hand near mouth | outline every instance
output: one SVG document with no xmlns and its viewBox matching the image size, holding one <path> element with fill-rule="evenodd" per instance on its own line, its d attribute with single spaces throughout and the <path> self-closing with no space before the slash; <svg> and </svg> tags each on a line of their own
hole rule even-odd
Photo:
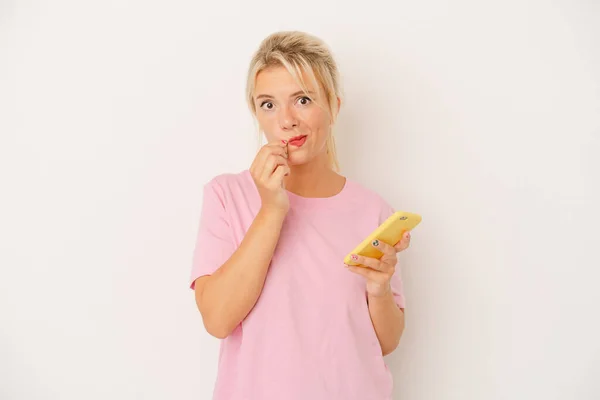
<svg viewBox="0 0 600 400">
<path fill-rule="evenodd" d="M 268 210 L 287 213 L 289 206 L 289 199 L 283 185 L 283 178 L 290 173 L 287 157 L 288 142 L 284 140 L 277 142 L 272 142 L 262 147 L 257 154 L 250 168 L 251 175 L 258 190 L 263 208 Z"/>
</svg>

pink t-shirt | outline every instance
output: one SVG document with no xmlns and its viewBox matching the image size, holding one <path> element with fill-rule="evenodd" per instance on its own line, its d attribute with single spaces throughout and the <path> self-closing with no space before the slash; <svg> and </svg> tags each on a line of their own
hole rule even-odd
<svg viewBox="0 0 600 400">
<path fill-rule="evenodd" d="M 343 257 L 394 211 L 379 195 L 348 179 L 343 190 L 335 196 L 326 198 L 305 198 L 289 192 L 290 208 L 283 225 L 261 295 L 251 312 L 221 344 L 218 373 L 213 400 L 386 400 L 392 397 L 392 377 L 386 365 L 368 310 L 365 278 L 344 268 Z M 191 288 L 198 277 L 213 273 L 228 259 L 241 242 L 259 210 L 262 201 L 248 170 L 239 173 L 219 175 L 205 185 L 202 212 L 191 276 Z M 404 297 L 400 275 L 397 271 L 392 280 L 392 289 L 398 306 L 404 309 Z"/>
</svg>

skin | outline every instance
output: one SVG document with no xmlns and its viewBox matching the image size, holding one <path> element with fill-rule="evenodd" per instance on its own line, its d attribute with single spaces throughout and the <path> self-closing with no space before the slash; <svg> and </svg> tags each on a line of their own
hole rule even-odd
<svg viewBox="0 0 600 400">
<path fill-rule="evenodd" d="M 286 190 L 305 197 L 330 197 L 340 192 L 345 184 L 345 178 L 334 171 L 329 164 L 326 148 L 326 141 L 331 132 L 332 119 L 321 87 L 312 86 L 308 77 L 304 77 L 308 91 L 308 97 L 284 67 L 269 67 L 258 74 L 253 95 L 257 120 L 268 141 L 258 152 L 249 170 L 258 190 L 261 200 L 261 208 L 241 243 L 230 259 L 213 274 L 198 278 L 195 283 L 195 298 L 205 326 L 210 335 L 220 338 L 227 337 L 252 309 L 260 296 L 282 225 L 289 208 L 289 200 Z M 366 279 L 368 308 L 372 322 L 384 355 L 391 353 L 397 347 L 404 328 L 404 310 L 396 306 L 391 289 L 390 282 L 395 269 L 398 253 L 409 247 L 411 237 L 407 235 L 394 247 L 381 242 L 374 244 L 384 255 L 380 260 L 356 256 L 356 260 L 361 266 L 345 266 L 349 272 L 361 275 Z M 301 147 L 297 147 L 287 141 L 299 135 L 306 135 L 306 141 Z M 340 101 L 338 97 L 336 112 L 340 110 Z"/>
</svg>

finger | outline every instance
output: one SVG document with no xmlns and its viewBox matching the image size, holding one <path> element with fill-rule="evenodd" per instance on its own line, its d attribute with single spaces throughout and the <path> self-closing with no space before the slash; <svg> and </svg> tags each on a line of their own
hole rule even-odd
<svg viewBox="0 0 600 400">
<path fill-rule="evenodd" d="M 389 281 L 389 275 L 383 272 L 378 271 L 368 268 L 359 267 L 355 266 L 347 266 L 347 269 L 352 272 L 362 276 L 366 278 L 367 280 L 372 281 L 378 283 L 384 283 Z"/>
<path fill-rule="evenodd" d="M 266 161 L 272 155 L 278 155 L 283 157 L 287 157 L 283 144 L 271 143 L 262 147 L 257 154 L 251 165 L 250 170 L 253 176 L 260 178 Z"/>
<path fill-rule="evenodd" d="M 403 236 L 401 240 L 394 246 L 394 247 L 397 253 L 404 250 L 410 246 L 411 236 L 410 232 L 408 230 Z"/>
<path fill-rule="evenodd" d="M 277 154 L 281 154 L 283 156 L 287 158 L 288 154 L 288 141 L 286 140 L 281 140 L 279 141 L 274 141 L 268 144 L 269 147 L 271 147 L 275 150 Z"/>
<path fill-rule="evenodd" d="M 376 270 L 381 270 L 383 266 L 382 267 L 382 262 L 378 259 L 370 257 L 361 256 L 361 255 L 352 254 L 351 257 L 354 262 L 360 265 Z"/>
<path fill-rule="evenodd" d="M 267 158 L 272 154 L 280 155 L 286 157 L 287 157 L 287 142 L 283 141 L 277 142 L 271 142 L 263 146 L 258 152 L 252 164 L 252 166 L 257 169 L 263 166 Z"/>
<path fill-rule="evenodd" d="M 259 152 L 260 153 L 257 157 L 258 166 L 264 164 L 265 160 L 271 155 L 278 155 L 286 157 L 287 153 L 286 148 L 288 146 L 281 143 L 273 142 L 275 143 L 270 143 L 264 146 Z"/>
<path fill-rule="evenodd" d="M 383 253 L 382 260 L 384 259 L 388 259 L 395 258 L 396 256 L 396 249 L 392 246 L 382 241 L 375 239 L 371 244 L 372 246 Z"/>
<path fill-rule="evenodd" d="M 283 178 L 290 173 L 290 169 L 289 166 L 285 165 L 279 165 L 269 179 L 268 183 L 269 187 L 273 188 L 283 186 Z"/>
<path fill-rule="evenodd" d="M 287 166 L 287 160 L 283 156 L 279 155 L 274 155 L 272 154 L 266 161 L 262 171 L 260 174 L 262 182 L 267 182 L 278 166 L 282 165 Z"/>
</svg>

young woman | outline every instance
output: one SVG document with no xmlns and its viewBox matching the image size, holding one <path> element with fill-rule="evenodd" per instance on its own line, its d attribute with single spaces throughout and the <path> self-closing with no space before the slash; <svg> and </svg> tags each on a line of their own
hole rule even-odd
<svg viewBox="0 0 600 400">
<path fill-rule="evenodd" d="M 340 85 L 336 63 L 326 45 L 319 38 L 300 32 L 278 32 L 264 39 L 251 61 L 247 84 L 247 98 L 249 106 L 268 142 L 258 152 L 250 168 L 239 173 L 219 175 L 205 185 L 203 206 L 191 276 L 191 286 L 206 329 L 212 335 L 222 339 L 214 400 L 313 400 L 392 399 L 392 378 L 383 358 L 397 347 L 404 328 L 404 300 L 401 280 L 396 268 L 397 253 L 409 247 L 410 237 L 408 233 L 395 247 L 376 241 L 372 244 L 385 254 L 380 260 L 357 256 L 355 260 L 362 266 L 353 267 L 343 264 L 343 257 L 392 213 L 393 209 L 377 194 L 338 173 L 332 129 L 341 104 Z"/>
</svg>

